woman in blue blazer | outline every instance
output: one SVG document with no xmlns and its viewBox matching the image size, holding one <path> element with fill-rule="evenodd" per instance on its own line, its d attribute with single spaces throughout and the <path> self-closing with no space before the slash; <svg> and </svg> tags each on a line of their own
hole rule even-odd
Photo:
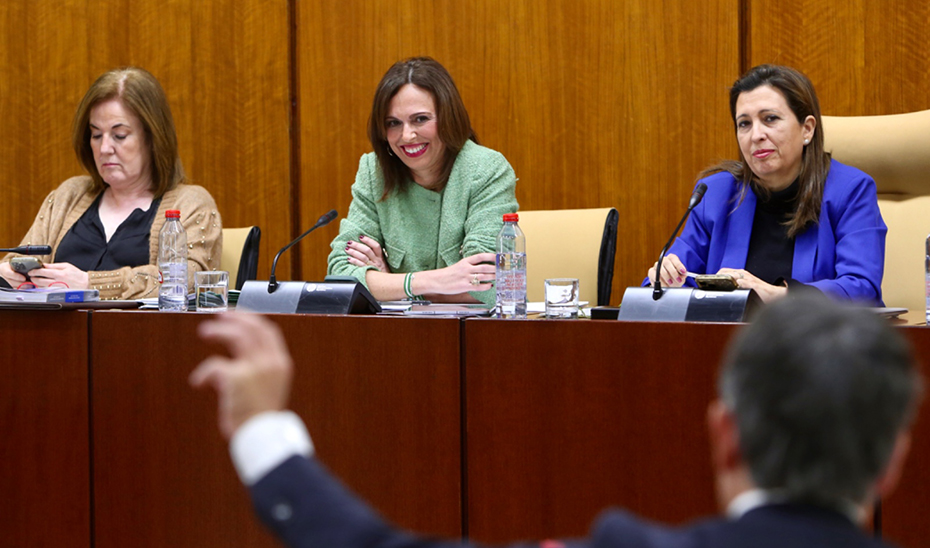
<svg viewBox="0 0 930 548">
<path fill-rule="evenodd" d="M 739 287 L 755 290 L 765 302 L 784 296 L 790 288 L 813 287 L 835 298 L 881 305 L 881 285 L 883 272 L 886 228 L 878 208 L 875 182 L 864 172 L 832 160 L 824 148 L 819 102 L 809 78 L 795 70 L 784 66 L 760 65 L 745 73 L 730 90 L 730 106 L 740 150 L 740 161 L 726 161 L 702 172 L 700 181 L 708 185 L 704 199 L 694 210 L 681 236 L 672 245 L 660 271 L 661 284 L 671 288 L 693 283 L 686 273 L 717 273 L 733 275 Z M 648 272 L 649 283 L 656 281 L 655 265 Z"/>
</svg>

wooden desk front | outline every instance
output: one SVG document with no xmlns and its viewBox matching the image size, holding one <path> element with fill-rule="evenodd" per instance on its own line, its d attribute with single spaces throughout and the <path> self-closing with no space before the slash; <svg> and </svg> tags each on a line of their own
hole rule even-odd
<svg viewBox="0 0 930 548">
<path fill-rule="evenodd" d="M 93 313 L 93 414 L 95 530 L 96 548 L 239 546 L 277 546 L 252 515 L 251 506 L 229 460 L 227 447 L 216 428 L 216 398 L 212 393 L 192 391 L 186 380 L 195 363 L 218 349 L 203 346 L 194 331 L 204 315 L 115 311 Z M 446 536 L 461 535 L 460 355 L 460 322 L 454 319 L 362 317 L 275 316 L 287 338 L 297 366 L 291 406 L 310 424 L 319 455 L 339 476 L 387 516 L 406 527 Z"/>
<path fill-rule="evenodd" d="M 734 325 L 562 321 L 466 322 L 466 400 L 468 497 L 468 533 L 475 539 L 494 543 L 523 538 L 553 538 L 585 535 L 598 512 L 611 505 L 624 507 L 644 517 L 670 522 L 681 522 L 716 511 L 705 423 L 706 408 L 714 396 L 717 364 Z"/>
<path fill-rule="evenodd" d="M 0 347 L 4 350 L 0 364 L 0 462 L 4 470 L 0 477 L 0 545 L 11 547 L 50 548 L 91 546 L 91 510 L 88 378 L 88 314 L 84 312 L 62 313 L 43 311 L 0 311 Z"/>
<path fill-rule="evenodd" d="M 599 511 L 609 506 L 620 506 L 646 518 L 678 524 L 717 513 L 705 421 L 707 405 L 715 397 L 717 369 L 736 324 L 700 324 L 557 321 L 467 321 L 465 330 L 467 517 L 467 531 L 474 540 L 492 542 L 585 535 Z M 910 457 L 897 491 L 882 504 L 883 535 L 903 546 L 925 546 L 930 538 L 930 466 L 930 410 L 925 403 L 918 414 Z M 901 327 L 924 365 L 930 360 L 930 328 Z"/>
<path fill-rule="evenodd" d="M 338 475 L 388 517 L 404 527 L 449 537 L 465 533 L 482 542 L 584 534 L 599 510 L 614 504 L 655 520 L 681 522 L 716 512 L 704 420 L 707 403 L 713 398 L 717 365 L 733 325 L 549 321 L 502 321 L 423 318 L 277 316 L 298 364 L 292 405 L 309 424 L 320 456 Z M 0 478 L 0 530 L 9 546 L 275 546 L 254 518 L 215 425 L 215 396 L 188 388 L 187 377 L 194 364 L 217 348 L 204 347 L 194 333 L 202 315 L 113 311 L 89 313 L 0 312 L 0 336 L 7 349 L 0 395 L 5 406 L 0 425 L 8 441 L 0 451 L 7 470 Z M 930 481 L 930 421 L 919 418 L 910 459 L 898 492 L 884 503 L 885 535 L 906 546 L 921 546 L 930 536 L 930 523 L 925 519 Z M 903 328 L 923 358 L 930 357 L 930 329 Z"/>
</svg>

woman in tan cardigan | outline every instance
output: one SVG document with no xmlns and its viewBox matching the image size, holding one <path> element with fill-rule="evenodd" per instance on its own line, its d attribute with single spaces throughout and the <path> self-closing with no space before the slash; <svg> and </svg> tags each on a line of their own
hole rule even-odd
<svg viewBox="0 0 930 548">
<path fill-rule="evenodd" d="M 141 68 L 130 67 L 110 71 L 98 78 L 85 95 L 74 117 L 72 141 L 77 156 L 90 175 L 70 178 L 50 194 L 43 203 L 21 245 L 51 245 L 52 254 L 43 258 L 44 266 L 29 272 L 29 281 L 42 288 L 61 281 L 69 287 L 99 289 L 101 299 L 131 299 L 157 296 L 159 274 L 157 266 L 158 236 L 168 209 L 181 210 L 181 221 L 187 232 L 189 249 L 188 272 L 191 287 L 194 271 L 218 269 L 221 254 L 222 224 L 214 200 L 203 187 L 187 184 L 178 154 L 174 124 L 165 94 L 155 77 Z M 0 263 L 0 276 L 14 288 L 28 280 L 25 276 L 12 270 L 8 254 Z"/>
</svg>

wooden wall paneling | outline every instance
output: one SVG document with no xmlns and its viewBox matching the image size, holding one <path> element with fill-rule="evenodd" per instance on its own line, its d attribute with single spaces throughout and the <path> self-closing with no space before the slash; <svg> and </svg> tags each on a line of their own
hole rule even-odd
<svg viewBox="0 0 930 548">
<path fill-rule="evenodd" d="M 220 349 L 197 340 L 196 327 L 204 315 L 131 312 L 94 312 L 93 321 L 94 482 L 97 548 L 124 547 L 278 546 L 252 514 L 252 507 L 229 459 L 227 445 L 217 431 L 215 395 L 190 389 L 186 378 L 198 362 Z M 460 325 L 457 319 L 419 319 L 380 317 L 282 315 L 273 317 L 282 327 L 295 360 L 295 377 L 290 406 L 308 422 L 319 457 L 345 482 L 401 526 L 442 536 L 461 535 L 461 470 Z M 418 336 L 431 342 L 417 349 L 417 360 L 411 360 L 406 343 Z M 126 333 L 145 333 L 145 347 L 140 349 L 140 341 Z"/>
<path fill-rule="evenodd" d="M 32 223 L 42 201 L 50 191 L 68 177 L 80 173 L 81 169 L 71 147 L 71 122 L 74 111 L 86 88 L 87 61 L 75 54 L 89 49 L 86 32 L 88 17 L 84 2 L 69 0 L 54 1 L 0 1 L 0 116 L 5 121 L 6 129 L 0 137 L 0 178 L 4 190 L 3 211 L 0 215 L 0 246 L 12 246 L 18 244 Z"/>
<path fill-rule="evenodd" d="M 110 68 L 132 64 L 144 67 L 158 77 L 169 99 L 178 132 L 181 157 L 190 180 L 207 188 L 216 200 L 226 226 L 258 225 L 264 230 L 259 276 L 267 276 L 275 242 L 290 240 L 287 1 L 272 2 L 223 0 L 218 2 L 105 0 L 97 2 L 40 0 L 35 2 L 4 2 L 0 14 L 6 45 L 0 53 L 0 84 L 4 99 L 0 108 L 13 127 L 5 134 L 0 159 L 0 170 L 17 206 L 0 220 L 0 237 L 17 243 L 32 222 L 42 198 L 65 178 L 82 172 L 70 145 L 71 119 L 81 97 L 96 77 Z M 280 266 L 286 271 L 289 263 L 286 257 Z"/>
<path fill-rule="evenodd" d="M 467 509 L 469 537 L 479 542 L 502 543 L 519 539 L 585 537 L 598 514 L 607 507 L 618 506 L 648 519 L 680 524 L 716 512 L 712 471 L 705 422 L 707 404 L 714 398 L 717 364 L 734 325 L 615 322 L 492 322 L 467 320 L 465 330 L 467 457 L 468 486 Z M 509 349 L 502 360 L 500 348 Z"/>
<path fill-rule="evenodd" d="M 192 178 L 212 191 L 222 214 L 225 227 L 259 225 L 262 231 L 258 278 L 267 280 L 274 254 L 292 238 L 291 213 L 288 39 L 290 30 L 287 14 L 287 0 L 263 1 L 225 0 L 221 2 L 190 2 L 193 14 L 190 72 L 191 93 L 188 99 L 192 130 L 188 143 Z M 288 273 L 291 262 L 290 257 L 282 256 L 278 273 Z"/>
<path fill-rule="evenodd" d="M 325 211 L 336 207 L 340 219 L 345 218 L 351 199 L 350 187 L 354 181 L 360 155 L 371 150 L 367 137 L 367 123 L 373 95 L 378 82 L 390 65 L 405 55 L 397 49 L 402 33 L 399 15 L 407 5 L 384 2 L 318 0 L 299 2 L 297 6 L 297 54 L 299 85 L 301 166 L 300 197 L 301 224 L 304 231 Z M 339 223 L 334 221 L 301 244 L 303 280 L 321 280 L 326 272 L 326 259 L 330 251 L 329 245 L 338 233 Z M 417 10 L 422 22 L 418 25 L 420 40 L 430 40 L 430 32 L 423 32 L 423 21 L 430 21 L 434 8 L 433 3 L 420 3 Z M 392 17 L 382 16 L 386 10 Z M 422 52 L 408 52 L 407 56 Z"/>
<path fill-rule="evenodd" d="M 370 102 L 379 78 L 394 61 L 413 55 L 431 55 L 444 64 L 455 78 L 482 143 L 505 154 L 519 177 L 517 196 L 523 209 L 546 209 L 614 206 L 620 210 L 620 238 L 614 294 L 618 302 L 624 286 L 639 283 L 684 209 L 696 173 L 705 165 L 735 152 L 725 90 L 738 74 L 738 0 L 697 3 L 591 0 L 576 2 L 518 0 L 502 3 L 479 0 L 467 2 L 443 1 L 427 4 L 407 0 L 390 3 L 320 0 L 298 4 L 298 59 L 300 70 L 302 224 L 307 225 L 331 205 L 345 215 L 359 155 L 370 150 L 365 131 Z M 302 262 L 305 278 L 322 277 L 329 248 L 323 243 L 337 234 L 335 225 L 308 246 Z"/>
<path fill-rule="evenodd" d="M 12 311 L 0 311 L 0 345 L 3 349 L 3 358 L 0 362 L 0 428 L 4 440 L 0 445 L 0 460 L 4 468 L 0 478 L 0 535 L 4 547 L 58 548 L 63 546 L 91 548 L 91 503 L 88 382 L 88 320 L 86 312 Z"/>
<path fill-rule="evenodd" d="M 874 2 L 869 1 L 764 0 L 751 2 L 751 33 L 744 38 L 749 41 L 752 65 L 771 63 L 790 65 L 805 73 L 816 86 L 823 114 L 842 116 L 895 114 L 930 109 L 930 46 L 925 39 L 930 13 L 930 2 L 897 0 Z"/>
</svg>

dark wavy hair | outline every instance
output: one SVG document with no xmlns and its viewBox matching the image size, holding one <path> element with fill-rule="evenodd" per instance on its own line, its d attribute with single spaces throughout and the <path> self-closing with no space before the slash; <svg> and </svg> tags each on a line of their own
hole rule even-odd
<svg viewBox="0 0 930 548">
<path fill-rule="evenodd" d="M 119 99 L 124 107 L 140 120 L 144 131 L 144 141 L 150 151 L 152 190 L 157 198 L 186 180 L 179 155 L 175 126 L 165 93 L 156 78 L 146 70 L 136 67 L 123 67 L 106 72 L 97 79 L 86 93 L 74 116 L 72 131 L 72 144 L 78 159 L 92 177 L 94 192 L 100 192 L 106 186 L 97 168 L 90 142 L 91 132 L 89 124 L 90 111 L 96 106 L 112 99 Z"/>
<path fill-rule="evenodd" d="M 782 94 L 800 124 L 810 115 L 815 119 L 815 130 L 810 143 L 803 148 L 799 181 L 798 207 L 787 221 L 788 236 L 792 238 L 803 232 L 808 225 L 818 222 L 820 213 L 825 182 L 830 168 L 830 154 L 825 151 L 820 108 L 818 99 L 812 83 L 804 74 L 790 67 L 764 64 L 751 69 L 738 79 L 730 89 L 730 109 L 735 131 L 737 129 L 736 114 L 736 104 L 740 95 L 765 85 L 771 86 Z M 739 204 L 750 188 L 767 196 L 768 190 L 758 182 L 741 151 L 739 161 L 728 160 L 706 169 L 697 178 L 725 171 L 730 173 L 740 184 Z"/>
<path fill-rule="evenodd" d="M 369 138 L 384 177 L 384 190 L 381 200 L 385 199 L 394 189 L 404 189 L 411 177 L 410 170 L 399 158 L 392 154 L 387 138 L 386 122 L 391 100 L 404 85 L 412 84 L 429 92 L 435 104 L 439 137 L 445 148 L 440 177 L 434 190 L 442 190 L 451 172 L 455 159 L 467 140 L 478 142 L 477 136 L 471 126 L 467 111 L 451 76 L 441 64 L 429 57 L 415 57 L 395 63 L 385 74 L 376 89 L 369 121 Z"/>
</svg>

